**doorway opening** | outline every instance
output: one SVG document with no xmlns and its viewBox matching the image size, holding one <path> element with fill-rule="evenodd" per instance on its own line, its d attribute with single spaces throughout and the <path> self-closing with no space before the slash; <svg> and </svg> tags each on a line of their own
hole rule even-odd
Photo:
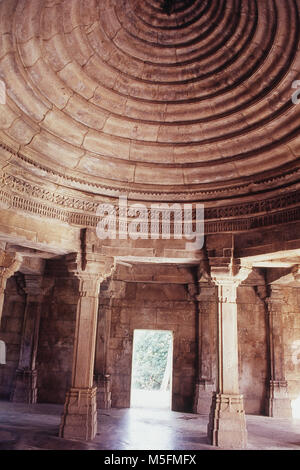
<svg viewBox="0 0 300 470">
<path fill-rule="evenodd" d="M 296 419 L 300 419 L 300 395 L 298 398 L 291 401 L 292 415 L 293 418 Z"/>
<path fill-rule="evenodd" d="M 171 409 L 173 354 L 173 335 L 171 331 L 163 330 L 138 330 L 134 330 L 133 345 L 132 371 L 131 384 L 131 407 L 146 408 L 150 408 Z"/>
</svg>

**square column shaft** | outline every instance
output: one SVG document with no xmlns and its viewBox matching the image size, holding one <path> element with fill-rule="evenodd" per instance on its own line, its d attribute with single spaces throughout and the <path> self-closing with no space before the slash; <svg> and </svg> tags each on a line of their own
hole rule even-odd
<svg viewBox="0 0 300 470">
<path fill-rule="evenodd" d="M 216 324 L 215 320 L 216 316 L 216 288 L 213 284 L 206 281 L 198 283 L 198 293 L 195 297 L 198 307 L 198 325 L 197 334 L 198 352 L 197 375 L 193 407 L 193 411 L 198 414 L 208 414 L 210 410 L 212 394 L 215 389 L 215 384 L 213 378 L 213 373 L 215 358 Z"/>
<path fill-rule="evenodd" d="M 247 434 L 243 398 L 239 391 L 238 350 L 237 313 L 237 307 L 236 298 L 238 285 L 249 275 L 250 270 L 241 270 L 238 275 L 234 276 L 230 273 L 212 276 L 218 287 L 218 382 L 217 393 L 213 394 L 211 409 L 208 427 L 208 434 L 209 442 L 213 445 L 228 449 L 234 449 L 245 448 L 247 445 Z"/>
<path fill-rule="evenodd" d="M 267 415 L 271 417 L 280 418 L 292 418 L 292 411 L 291 402 L 288 391 L 288 383 L 285 374 L 285 359 L 284 336 L 285 331 L 284 326 L 284 312 L 281 306 L 285 304 L 285 300 L 282 293 L 282 289 L 279 287 L 272 286 L 272 295 L 267 299 L 268 313 L 270 356 L 270 377 L 267 404 Z"/>
<path fill-rule="evenodd" d="M 37 402 L 37 378 L 36 361 L 38 346 L 41 309 L 44 297 L 52 287 L 52 283 L 45 280 L 42 275 L 28 274 L 24 275 L 25 284 L 26 302 L 23 325 L 19 361 L 18 367 L 16 371 L 15 382 L 13 390 L 11 394 L 11 401 L 33 404 Z"/>
<path fill-rule="evenodd" d="M 93 386 L 95 352 L 100 284 L 104 277 L 104 268 L 103 263 L 95 261 L 88 263 L 84 271 L 80 270 L 72 271 L 79 280 L 79 297 L 77 307 L 73 360 L 72 379 L 71 389 L 67 392 L 65 404 L 60 426 L 59 434 L 62 438 L 90 441 L 95 437 L 97 430 L 97 411 L 96 396 L 97 388 Z M 112 270 L 107 270 L 107 276 Z"/>
</svg>

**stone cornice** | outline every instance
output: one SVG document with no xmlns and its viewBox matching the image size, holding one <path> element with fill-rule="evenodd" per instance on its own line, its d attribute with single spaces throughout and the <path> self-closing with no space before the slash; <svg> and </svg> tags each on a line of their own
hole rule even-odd
<svg viewBox="0 0 300 470">
<path fill-rule="evenodd" d="M 97 207 L 104 201 L 88 196 L 84 196 L 81 192 L 76 198 L 76 192 L 69 193 L 64 190 L 52 190 L 2 171 L 0 175 L 0 200 L 4 206 L 47 218 L 55 219 L 75 226 L 90 227 L 96 227 L 100 218 L 96 215 Z M 205 229 L 206 233 L 245 231 L 257 228 L 287 223 L 300 220 L 300 190 L 295 190 L 262 200 L 248 201 L 214 208 L 210 207 L 205 207 Z M 117 202 L 115 203 L 118 212 Z"/>
<path fill-rule="evenodd" d="M 82 210 L 91 214 L 96 212 L 98 205 L 105 200 L 96 199 L 88 196 L 83 197 L 79 191 L 76 195 L 63 191 L 54 191 L 34 183 L 29 182 L 21 178 L 5 172 L 0 172 L 0 188 L 7 188 L 20 194 L 28 194 L 37 199 L 52 203 L 60 207 L 69 209 Z M 300 191 L 293 190 L 290 192 L 281 194 L 281 195 L 265 199 L 249 201 L 240 203 L 217 207 L 205 207 L 205 219 L 231 218 L 237 216 L 248 216 L 252 214 L 264 213 L 293 206 L 300 203 Z"/>
<path fill-rule="evenodd" d="M 291 184 L 300 181 L 300 170 L 299 165 L 284 169 L 278 175 L 278 171 L 273 173 L 260 175 L 239 181 L 234 180 L 222 185 L 217 184 L 213 187 L 209 187 L 201 189 L 186 189 L 181 190 L 180 187 L 175 191 L 170 190 L 167 186 L 161 190 L 156 190 L 144 187 L 140 188 L 136 185 L 128 183 L 127 187 L 123 182 L 121 185 L 112 181 L 105 182 L 95 181 L 90 175 L 88 180 L 79 174 L 73 174 L 69 171 L 60 171 L 49 166 L 35 161 L 17 149 L 13 149 L 6 143 L 0 141 L 0 148 L 16 159 L 16 164 L 24 167 L 24 172 L 34 173 L 39 172 L 51 182 L 58 183 L 63 187 L 71 189 L 79 190 L 108 197 L 118 197 L 125 194 L 131 199 L 147 201 L 193 201 L 197 200 L 206 201 L 245 195 Z"/>
</svg>

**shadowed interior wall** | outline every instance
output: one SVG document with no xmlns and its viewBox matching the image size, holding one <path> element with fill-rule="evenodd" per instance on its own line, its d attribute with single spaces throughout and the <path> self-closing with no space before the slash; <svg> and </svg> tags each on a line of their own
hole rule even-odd
<svg viewBox="0 0 300 470">
<path fill-rule="evenodd" d="M 155 284 L 145 283 L 125 283 L 118 281 L 114 286 L 114 294 L 111 303 L 111 332 L 108 353 L 108 367 L 107 372 L 112 376 L 112 407 L 130 407 L 130 392 L 132 363 L 133 333 L 135 329 L 172 330 L 173 334 L 173 380 L 172 409 L 178 411 L 191 411 L 193 399 L 196 368 L 196 304 L 189 299 L 186 285 Z M 103 291 L 103 296 L 108 295 Z"/>
<path fill-rule="evenodd" d="M 243 286 L 238 288 L 237 292 L 238 314 L 239 355 L 240 392 L 244 397 L 245 412 L 249 414 L 264 415 L 265 413 L 268 373 L 268 347 L 266 319 L 266 311 L 264 302 L 257 296 L 254 287 Z"/>
<path fill-rule="evenodd" d="M 25 303 L 26 299 L 25 294 L 18 286 L 16 280 L 16 276 L 12 276 L 7 282 L 5 293 L 5 297 L 3 310 L 3 314 L 1 322 L 0 339 L 4 341 L 6 345 L 6 365 L 0 365 L 0 398 L 5 399 L 9 399 L 13 386 L 16 369 L 18 365 L 24 315 Z"/>
<path fill-rule="evenodd" d="M 187 411 L 191 410 L 194 389 L 196 360 L 195 354 L 196 334 L 196 304 L 189 299 L 186 287 L 182 285 L 135 283 L 124 283 L 119 281 L 113 290 L 113 298 L 109 304 L 108 299 L 112 294 L 110 290 L 103 290 L 100 299 L 100 319 L 110 308 L 111 322 L 111 331 L 109 343 L 109 355 L 107 372 L 112 376 L 112 407 L 128 407 L 130 403 L 130 379 L 132 355 L 132 342 L 134 329 L 171 329 L 174 333 L 173 410 Z M 248 414 L 265 414 L 266 387 L 268 372 L 266 316 L 264 303 L 256 294 L 254 288 L 244 286 L 238 289 L 238 319 L 239 341 L 240 385 L 245 398 L 245 406 Z"/>
<path fill-rule="evenodd" d="M 300 397 L 300 289 L 295 287 L 282 287 L 282 303 L 283 327 L 282 338 L 285 361 L 285 369 L 286 379 L 288 382 L 288 390 L 291 401 Z"/>
<path fill-rule="evenodd" d="M 58 262 L 49 261 L 45 275 L 54 277 L 54 283 L 52 294 L 43 301 L 41 318 L 39 344 L 37 358 L 38 380 L 38 402 L 60 403 L 64 403 L 66 391 L 71 386 L 71 379 L 76 312 L 78 293 L 78 286 L 77 281 L 68 274 Z"/>
<path fill-rule="evenodd" d="M 173 385 L 173 410 L 191 411 L 195 386 L 196 370 L 196 329 L 197 305 L 191 298 L 186 284 L 127 282 L 114 280 L 103 283 L 100 295 L 99 318 L 97 339 L 98 373 L 111 373 L 112 407 L 130 407 L 130 396 L 133 338 L 134 329 L 157 329 L 174 331 Z M 48 261 L 45 275 L 53 280 L 53 287 L 43 301 L 37 359 L 38 379 L 38 402 L 63 403 L 71 378 L 74 333 L 78 292 L 77 281 L 66 272 L 62 262 Z M 240 389 L 244 397 L 246 414 L 265 414 L 268 381 L 270 377 L 270 363 L 268 355 L 268 328 L 265 302 L 257 295 L 254 287 L 242 286 L 238 288 L 238 322 Z M 16 283 L 16 277 L 11 277 L 7 283 L 0 337 L 7 345 L 7 363 L 0 366 L 0 398 L 8 399 L 12 390 L 15 373 L 18 364 L 25 305 L 25 298 L 20 282 Z M 283 345 L 285 370 L 290 398 L 295 399 L 299 397 L 300 381 L 300 289 L 295 287 L 284 287 L 280 286 L 283 322 L 282 341 Z M 106 355 L 104 344 L 108 345 Z M 103 365 L 107 356 L 107 366 Z"/>
</svg>

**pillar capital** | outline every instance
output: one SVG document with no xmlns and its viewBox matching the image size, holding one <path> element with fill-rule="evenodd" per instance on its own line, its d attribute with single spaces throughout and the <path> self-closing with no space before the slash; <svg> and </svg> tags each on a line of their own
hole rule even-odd
<svg viewBox="0 0 300 470">
<path fill-rule="evenodd" d="M 237 288 L 250 274 L 253 268 L 249 265 L 240 264 L 240 260 L 231 259 L 229 264 L 223 264 L 215 265 L 211 267 L 211 277 L 213 282 L 219 286 L 229 287 L 233 287 Z"/>
<path fill-rule="evenodd" d="M 237 288 L 250 274 L 253 269 L 249 266 L 241 266 L 238 264 L 234 264 L 232 259 L 232 262 L 226 266 L 214 266 L 211 270 L 211 276 L 212 280 L 218 288 L 218 301 L 221 303 L 236 303 Z"/>
<path fill-rule="evenodd" d="M 45 277 L 41 274 L 29 274 L 25 273 L 24 276 L 25 283 L 24 292 L 26 293 L 28 302 L 38 303 L 42 302 L 44 296 L 47 295 L 54 285 L 54 279 Z"/>
<path fill-rule="evenodd" d="M 285 300 L 285 295 L 284 291 L 280 285 L 273 285 L 271 286 L 270 287 L 271 291 L 269 296 L 265 299 L 265 301 L 268 307 L 267 312 L 270 314 L 277 312 L 281 312 L 282 310 L 282 304 Z"/>
<path fill-rule="evenodd" d="M 292 269 L 292 274 L 294 278 L 295 281 L 300 281 L 300 265 L 295 265 Z"/>
<path fill-rule="evenodd" d="M 0 250 L 0 289 L 3 287 L 3 283 L 5 283 L 7 279 L 13 275 L 19 269 L 22 262 L 22 256 L 18 253 L 13 253 L 7 252 L 4 250 Z M 5 284 L 4 287 L 5 289 Z"/>
<path fill-rule="evenodd" d="M 41 294 L 43 290 L 42 288 L 43 276 L 39 274 L 24 274 L 25 285 L 24 290 L 27 295 L 32 297 L 41 295 Z"/>
<path fill-rule="evenodd" d="M 6 287 L 6 283 L 9 278 L 17 271 L 18 271 L 22 262 L 22 256 L 16 252 L 11 253 L 1 249 L 0 252 L 0 325 L 1 321 L 4 299 L 4 292 Z"/>
<path fill-rule="evenodd" d="M 79 280 L 86 281 L 97 280 L 101 282 L 107 278 L 112 275 L 116 265 L 115 261 L 113 257 L 108 257 L 94 253 L 85 253 L 84 256 L 79 253 L 73 253 L 66 256 L 66 259 L 68 271 L 78 278 Z"/>
<path fill-rule="evenodd" d="M 197 279 L 199 286 L 208 284 L 211 284 L 210 269 L 209 263 L 208 259 L 204 250 L 201 250 L 198 267 L 197 270 Z"/>
</svg>

